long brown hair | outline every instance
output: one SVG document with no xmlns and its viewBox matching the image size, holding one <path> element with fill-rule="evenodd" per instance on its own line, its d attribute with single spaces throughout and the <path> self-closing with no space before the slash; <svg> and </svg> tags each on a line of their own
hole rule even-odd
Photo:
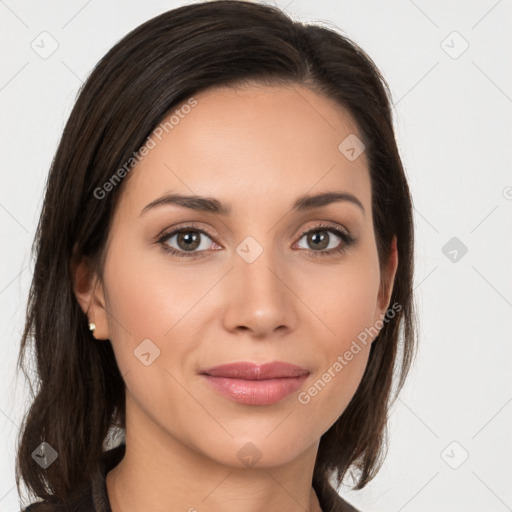
<svg viewBox="0 0 512 512">
<path fill-rule="evenodd" d="M 110 342 L 95 343 L 88 328 L 88 320 L 75 298 L 71 263 L 88 257 L 100 275 L 110 223 L 124 183 L 114 187 L 99 201 L 95 192 L 132 158 L 169 111 L 198 92 L 214 86 L 250 83 L 303 85 L 328 97 L 347 109 L 356 121 L 366 148 L 371 180 L 373 221 L 381 269 L 388 259 L 392 238 L 396 235 L 399 262 L 390 302 L 400 304 L 393 319 L 385 323 L 371 348 L 368 363 L 360 385 L 345 411 L 321 438 L 312 483 L 321 492 L 329 486 L 329 477 L 335 474 L 338 486 L 349 471 L 355 479 L 354 489 L 362 489 L 380 470 L 387 446 L 386 425 L 389 408 L 403 384 L 415 355 L 417 334 L 412 288 L 413 276 L 413 230 L 412 201 L 394 135 L 389 87 L 371 59 L 354 43 L 332 29 L 294 21 L 277 8 L 262 4 L 232 0 L 189 4 L 164 13 L 140 25 L 116 44 L 98 63 L 82 87 L 66 125 L 51 166 L 33 248 L 36 258 L 18 364 L 28 378 L 24 363 L 27 350 L 33 342 L 38 385 L 20 431 L 16 464 L 16 483 L 20 493 L 20 477 L 37 497 L 62 501 L 89 481 L 116 428 L 125 429 L 125 387 Z M 44 470 L 30 455 L 44 440 L 58 452 L 58 460 Z"/>
</svg>

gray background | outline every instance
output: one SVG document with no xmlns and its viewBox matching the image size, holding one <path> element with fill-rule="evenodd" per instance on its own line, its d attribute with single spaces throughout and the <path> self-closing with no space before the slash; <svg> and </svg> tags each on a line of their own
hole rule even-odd
<svg viewBox="0 0 512 512">
<path fill-rule="evenodd" d="M 511 331 L 512 317 L 512 241 L 510 225 L 512 214 L 511 134 L 512 130 L 511 1 L 335 1 L 277 0 L 277 4 L 302 21 L 321 21 L 341 30 L 368 51 L 388 81 L 393 93 L 397 138 L 413 194 L 417 242 L 415 289 L 420 317 L 420 353 L 408 383 L 391 413 L 389 454 L 379 475 L 364 490 L 353 492 L 343 486 L 340 493 L 365 512 L 512 511 L 512 440 Z M 15 367 L 33 263 L 29 251 L 40 212 L 43 188 L 51 160 L 79 88 L 96 62 L 127 32 L 149 18 L 187 2 L 167 1 L 30 1 L 0 0 L 0 102 L 1 114 L 0 263 L 0 299 L 2 358 L 0 409 L 0 511 L 19 511 L 14 475 L 14 440 L 29 397 L 22 376 L 16 382 Z"/>
</svg>

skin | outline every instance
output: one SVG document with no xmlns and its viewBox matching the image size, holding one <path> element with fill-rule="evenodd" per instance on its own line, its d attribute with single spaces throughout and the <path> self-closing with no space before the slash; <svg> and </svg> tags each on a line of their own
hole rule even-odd
<svg viewBox="0 0 512 512">
<path fill-rule="evenodd" d="M 107 476 L 107 489 L 113 512 L 151 511 L 321 511 L 311 480 L 320 438 L 344 411 L 360 383 L 369 356 L 370 342 L 307 404 L 300 403 L 295 392 L 274 405 L 256 406 L 236 404 L 207 386 L 198 370 L 234 361 L 285 361 L 307 368 L 311 373 L 299 391 L 307 390 L 351 345 L 361 331 L 375 324 L 388 309 L 397 264 L 396 239 L 387 266 L 380 270 L 372 220 L 370 180 L 365 152 L 351 162 L 337 148 L 350 133 L 362 138 L 352 117 L 336 103 L 303 87 L 247 85 L 237 89 L 218 87 L 194 96 L 198 103 L 126 177 L 109 235 L 103 282 L 93 273 L 89 279 L 85 262 L 76 269 L 76 297 L 96 327 L 94 335 L 98 340 L 110 340 L 126 387 L 126 456 Z M 155 240 L 166 229 L 191 221 L 196 229 L 209 230 L 214 236 L 199 234 L 204 258 L 179 258 L 166 253 Z M 348 231 L 357 240 L 342 253 L 314 257 L 319 249 L 300 234 L 326 221 Z M 170 191 L 212 197 L 233 207 L 229 217 L 173 205 L 158 206 L 140 215 L 147 204 Z M 357 196 L 365 211 L 349 201 L 336 202 L 301 214 L 290 209 L 298 195 L 342 190 Z M 250 264 L 235 251 L 247 236 L 253 236 L 264 252 Z M 161 354 L 147 367 L 133 353 L 143 339 L 151 339 Z M 250 441 L 262 455 L 254 466 L 244 465 L 236 453 Z M 345 243 L 334 232 L 317 229 L 330 239 L 328 250 Z M 186 253 L 176 235 L 162 243 Z"/>
</svg>

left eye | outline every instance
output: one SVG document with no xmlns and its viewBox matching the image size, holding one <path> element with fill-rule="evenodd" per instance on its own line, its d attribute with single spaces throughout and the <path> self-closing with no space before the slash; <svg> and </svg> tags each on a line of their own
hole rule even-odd
<svg viewBox="0 0 512 512">
<path fill-rule="evenodd" d="M 306 233 L 302 236 L 300 240 L 306 238 L 306 242 L 314 246 L 316 245 L 315 252 L 318 250 L 331 250 L 335 248 L 340 244 L 339 239 L 341 239 L 341 235 L 338 235 L 335 230 L 329 229 L 315 229 Z M 309 249 L 309 247 L 300 247 L 302 248 Z M 329 232 L 331 235 L 325 235 Z M 334 234 L 334 237 L 330 236 Z M 338 241 L 335 239 L 338 238 Z"/>
</svg>

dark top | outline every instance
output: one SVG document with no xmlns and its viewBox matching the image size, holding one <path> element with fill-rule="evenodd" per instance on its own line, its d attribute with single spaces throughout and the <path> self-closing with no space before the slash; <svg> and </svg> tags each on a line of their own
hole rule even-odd
<svg viewBox="0 0 512 512">
<path fill-rule="evenodd" d="M 78 495 L 67 508 L 62 504 L 57 504 L 50 508 L 44 507 L 44 511 L 61 512 L 112 512 L 110 506 L 106 485 L 106 474 L 117 465 L 124 456 L 126 446 L 123 442 L 122 444 L 103 453 L 99 470 L 95 473 L 85 491 Z M 346 501 L 345 502 L 331 486 L 324 496 L 315 488 L 319 501 L 321 507 L 323 512 L 360 512 Z M 43 502 L 35 502 L 25 508 L 23 512 L 36 512 L 43 511 Z"/>
</svg>

